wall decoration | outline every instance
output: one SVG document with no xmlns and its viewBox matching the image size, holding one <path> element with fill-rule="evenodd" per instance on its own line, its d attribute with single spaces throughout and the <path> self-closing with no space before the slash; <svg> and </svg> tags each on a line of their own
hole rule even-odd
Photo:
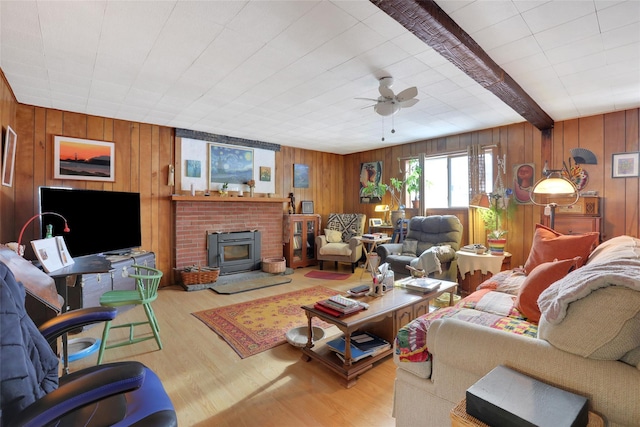
<svg viewBox="0 0 640 427">
<path fill-rule="evenodd" d="M 369 194 L 365 192 L 365 188 L 371 183 L 372 183 L 378 186 L 382 183 L 382 161 L 376 161 L 374 162 L 369 162 L 361 163 L 360 171 L 359 186 L 360 203 L 380 203 L 384 194 L 384 192 L 380 194 L 374 190 L 374 194 Z"/>
<path fill-rule="evenodd" d="M 201 161 L 197 160 L 186 160 L 186 177 L 201 177 Z"/>
<path fill-rule="evenodd" d="M 259 180 L 262 181 L 267 181 L 267 182 L 271 181 L 271 168 L 269 167 L 264 166 L 260 166 L 259 170 L 260 174 L 260 176 Z"/>
<path fill-rule="evenodd" d="M 535 165 L 532 163 L 527 163 L 525 164 L 517 164 L 513 166 L 514 188 L 514 198 L 517 203 L 522 204 L 528 204 L 532 203 L 530 199 L 530 193 L 536 181 L 535 178 Z"/>
<path fill-rule="evenodd" d="M 253 164 L 254 162 L 253 149 L 222 145 L 210 143 L 209 146 L 209 157 L 210 161 L 209 168 L 209 187 L 217 190 L 219 186 L 217 183 L 221 183 L 244 184 L 253 178 Z"/>
<path fill-rule="evenodd" d="M 612 155 L 612 178 L 618 178 L 635 177 L 639 176 L 640 152 L 631 152 L 627 153 L 617 153 Z"/>
<path fill-rule="evenodd" d="M 15 166 L 15 160 L 17 141 L 17 135 L 10 126 L 7 126 L 4 141 L 4 145 L 2 165 L 2 185 L 11 187 L 13 179 Z"/>
<path fill-rule="evenodd" d="M 294 188 L 309 188 L 309 166 L 304 164 L 294 164 Z"/>
<path fill-rule="evenodd" d="M 313 214 L 314 212 L 314 206 L 313 201 L 302 201 L 301 204 L 301 213 L 304 214 Z"/>
<path fill-rule="evenodd" d="M 54 136 L 54 179 L 63 179 L 115 182 L 115 144 L 111 142 L 65 137 L 58 136 Z"/>
</svg>

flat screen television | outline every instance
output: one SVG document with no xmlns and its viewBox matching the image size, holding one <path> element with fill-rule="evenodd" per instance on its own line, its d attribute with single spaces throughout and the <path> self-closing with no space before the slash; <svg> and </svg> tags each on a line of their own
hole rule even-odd
<svg viewBox="0 0 640 427">
<path fill-rule="evenodd" d="M 70 254 L 74 257 L 95 254 L 127 254 L 131 249 L 140 247 L 142 243 L 141 236 L 141 219 L 140 194 L 132 192 L 105 191 L 51 187 L 39 187 L 39 213 L 48 212 L 55 212 L 66 218 L 70 232 L 64 233 L 64 220 L 54 215 L 45 215 L 40 217 L 41 229 L 41 238 L 45 237 L 47 224 L 53 225 L 53 236 L 63 236 Z"/>
</svg>

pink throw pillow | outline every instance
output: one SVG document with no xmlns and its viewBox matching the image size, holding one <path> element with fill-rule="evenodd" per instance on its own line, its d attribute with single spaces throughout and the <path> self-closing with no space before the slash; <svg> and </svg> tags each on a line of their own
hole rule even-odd
<svg viewBox="0 0 640 427">
<path fill-rule="evenodd" d="M 578 267 L 582 266 L 587 259 L 592 250 L 598 245 L 599 232 L 592 232 L 576 235 L 564 235 L 541 224 L 536 224 L 536 228 L 531 249 L 527 260 L 524 267 L 525 273 L 530 274 L 535 267 L 542 263 L 552 261 L 556 259 L 567 259 L 579 256 L 581 260 Z"/>
<path fill-rule="evenodd" d="M 539 322 L 541 315 L 537 300 L 542 292 L 558 280 L 580 266 L 582 259 L 579 255 L 572 259 L 568 259 L 559 261 L 545 262 L 535 267 L 526 277 L 517 295 L 515 303 L 516 308 L 530 321 L 535 323 Z"/>
</svg>

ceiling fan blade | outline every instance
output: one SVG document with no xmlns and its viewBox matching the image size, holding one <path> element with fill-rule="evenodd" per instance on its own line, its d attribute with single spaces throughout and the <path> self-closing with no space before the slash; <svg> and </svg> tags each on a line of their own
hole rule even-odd
<svg viewBox="0 0 640 427">
<path fill-rule="evenodd" d="M 416 87 L 410 87 L 398 93 L 397 97 L 396 97 L 398 101 L 402 102 L 408 100 L 417 96 L 418 92 Z"/>
<path fill-rule="evenodd" d="M 386 86 L 380 85 L 379 87 L 379 91 L 381 95 L 385 98 L 391 99 L 395 96 L 393 90 Z"/>
<path fill-rule="evenodd" d="M 420 99 L 414 98 L 403 101 L 402 102 L 401 100 L 400 105 L 402 108 L 407 108 L 412 106 L 416 104 L 419 100 Z"/>
</svg>

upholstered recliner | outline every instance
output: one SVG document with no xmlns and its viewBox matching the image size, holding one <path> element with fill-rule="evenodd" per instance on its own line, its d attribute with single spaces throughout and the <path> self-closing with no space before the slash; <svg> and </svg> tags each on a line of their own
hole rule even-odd
<svg viewBox="0 0 640 427">
<path fill-rule="evenodd" d="M 462 238 L 463 226 L 457 217 L 452 215 L 413 216 L 409 221 L 406 239 L 401 243 L 393 243 L 378 245 L 377 252 L 381 259 L 380 263 L 387 263 L 394 272 L 396 279 L 409 276 L 411 272 L 405 267 L 409 265 L 420 270 L 424 270 L 429 276 L 451 281 L 456 281 L 457 273 L 456 251 L 459 250 Z"/>
<path fill-rule="evenodd" d="M 362 214 L 341 214 L 331 213 L 324 231 L 325 235 L 320 235 L 316 237 L 317 258 L 319 262 L 320 270 L 323 270 L 323 261 L 334 261 L 337 269 L 337 263 L 349 263 L 351 266 L 351 272 L 353 273 L 358 262 L 362 256 L 363 252 L 361 238 L 365 228 L 366 215 Z"/>
</svg>

